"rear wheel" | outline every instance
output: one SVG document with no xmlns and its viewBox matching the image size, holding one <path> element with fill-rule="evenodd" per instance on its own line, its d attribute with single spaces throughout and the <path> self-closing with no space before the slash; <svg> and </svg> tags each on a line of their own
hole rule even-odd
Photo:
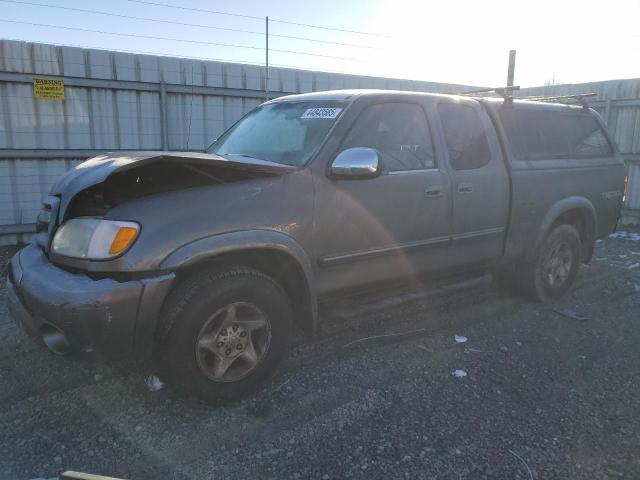
<svg viewBox="0 0 640 480">
<path fill-rule="evenodd" d="M 287 295 L 273 279 L 256 270 L 243 267 L 236 267 L 200 274 L 186 279 L 170 295 L 163 310 L 156 346 L 155 360 L 161 376 L 171 386 L 185 394 L 213 402 L 236 399 L 251 393 L 272 378 L 281 362 L 288 355 L 291 320 L 291 312 Z"/>
<path fill-rule="evenodd" d="M 518 271 L 518 283 L 525 294 L 531 299 L 542 302 L 548 302 L 557 299 L 569 290 L 577 274 L 580 262 L 581 242 L 579 234 L 572 226 L 564 224 L 554 228 L 541 245 L 535 257 L 532 261 L 524 263 Z"/>
</svg>

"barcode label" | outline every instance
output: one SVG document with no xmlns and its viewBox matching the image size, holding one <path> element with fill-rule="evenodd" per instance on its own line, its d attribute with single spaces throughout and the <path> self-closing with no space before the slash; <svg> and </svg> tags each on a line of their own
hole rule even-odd
<svg viewBox="0 0 640 480">
<path fill-rule="evenodd" d="M 318 108 L 311 108 L 306 110 L 301 117 L 301 119 L 310 119 L 314 118 L 321 119 L 334 119 L 339 115 L 343 108 L 326 108 L 320 107 Z"/>
</svg>

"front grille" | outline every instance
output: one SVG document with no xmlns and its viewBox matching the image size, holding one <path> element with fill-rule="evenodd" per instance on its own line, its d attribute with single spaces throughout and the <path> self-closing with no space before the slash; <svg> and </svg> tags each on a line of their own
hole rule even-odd
<svg viewBox="0 0 640 480">
<path fill-rule="evenodd" d="M 51 205 L 44 203 L 43 208 L 37 216 L 35 230 L 36 228 L 36 233 L 45 232 L 47 231 L 51 220 Z"/>
<path fill-rule="evenodd" d="M 47 196 L 43 202 L 43 208 L 38 215 L 36 222 L 36 244 L 40 246 L 45 252 L 48 252 L 52 236 L 56 226 L 56 220 L 60 199 L 55 196 Z"/>
</svg>

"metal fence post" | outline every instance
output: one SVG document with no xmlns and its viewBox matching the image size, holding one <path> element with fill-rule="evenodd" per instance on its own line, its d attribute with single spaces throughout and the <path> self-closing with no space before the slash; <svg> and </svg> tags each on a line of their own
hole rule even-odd
<svg viewBox="0 0 640 480">
<path fill-rule="evenodd" d="M 605 122 L 608 128 L 610 125 L 611 103 L 611 99 L 607 99 L 605 103 L 604 118 Z"/>
<path fill-rule="evenodd" d="M 265 101 L 269 101 L 269 18 L 267 15 L 265 18 Z"/>
<path fill-rule="evenodd" d="M 161 142 L 162 150 L 167 151 L 168 149 L 168 131 L 167 108 L 167 101 L 166 85 L 164 81 L 160 81 L 160 112 L 161 134 Z"/>
</svg>

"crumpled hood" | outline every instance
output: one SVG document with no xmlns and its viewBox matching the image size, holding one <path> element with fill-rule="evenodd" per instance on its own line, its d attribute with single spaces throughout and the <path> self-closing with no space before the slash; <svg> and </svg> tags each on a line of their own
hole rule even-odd
<svg viewBox="0 0 640 480">
<path fill-rule="evenodd" d="M 179 163 L 193 165 L 217 165 L 223 167 L 274 174 L 280 174 L 295 170 L 295 167 L 247 157 L 238 157 L 231 159 L 224 158 L 218 155 L 194 152 L 138 151 L 129 152 L 112 152 L 89 159 L 71 170 L 53 185 L 50 193 L 61 198 L 58 218 L 64 218 L 64 214 L 71 200 L 80 192 L 92 186 L 103 182 L 112 174 L 158 161 Z"/>
</svg>

